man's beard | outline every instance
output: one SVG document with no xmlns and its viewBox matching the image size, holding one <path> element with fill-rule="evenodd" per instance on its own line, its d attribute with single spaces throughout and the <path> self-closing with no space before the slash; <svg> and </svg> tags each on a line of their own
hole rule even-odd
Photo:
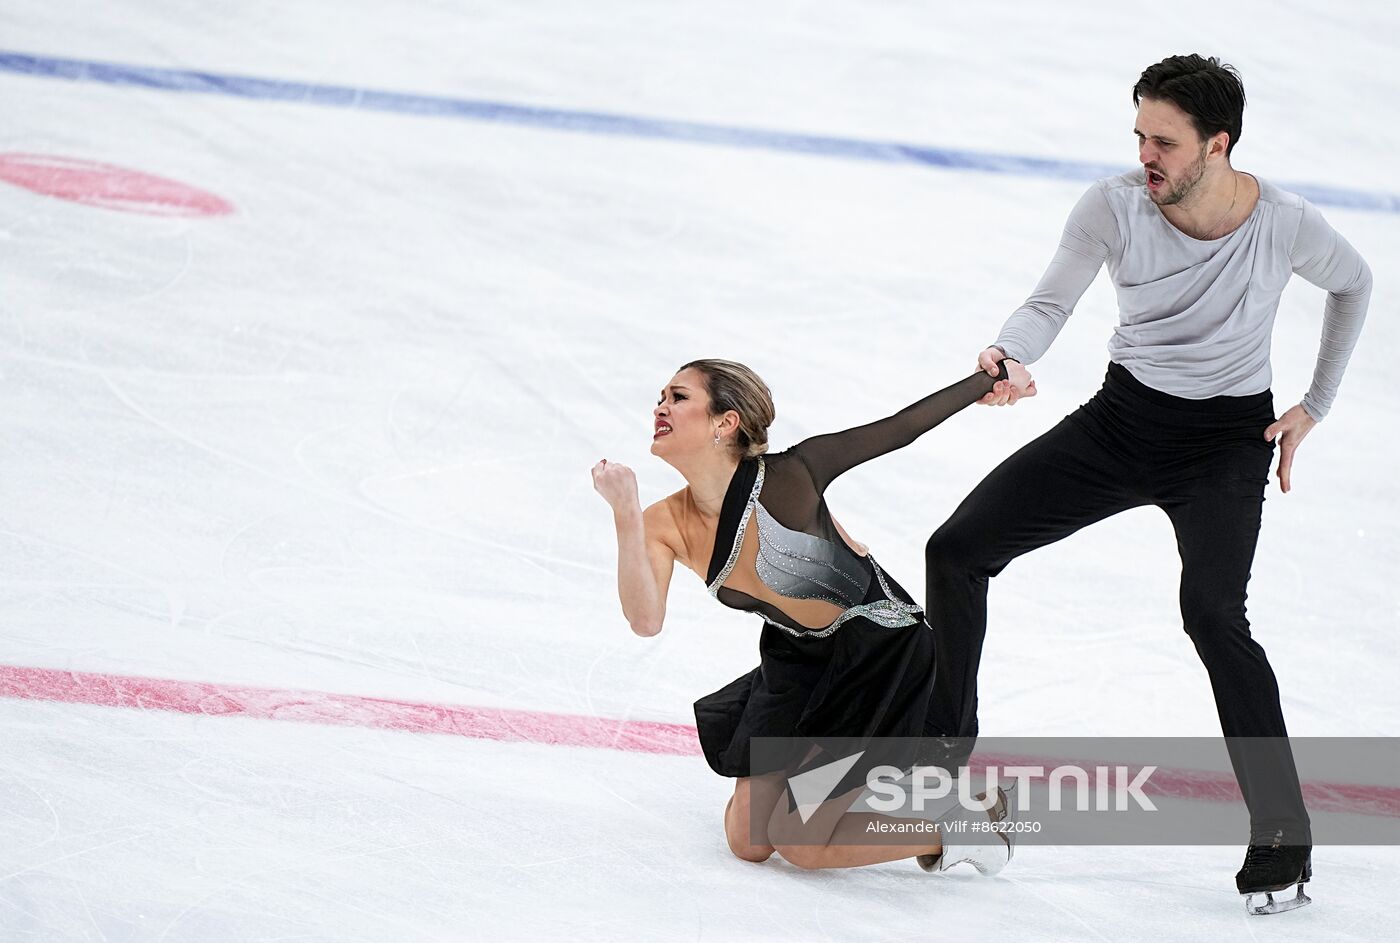
<svg viewBox="0 0 1400 943">
<path fill-rule="evenodd" d="M 1180 203 L 1191 195 L 1202 180 L 1206 171 L 1205 157 L 1206 149 L 1203 147 L 1196 163 L 1186 170 L 1186 178 L 1164 195 L 1160 196 L 1149 193 L 1157 205 L 1174 205 Z"/>
</svg>

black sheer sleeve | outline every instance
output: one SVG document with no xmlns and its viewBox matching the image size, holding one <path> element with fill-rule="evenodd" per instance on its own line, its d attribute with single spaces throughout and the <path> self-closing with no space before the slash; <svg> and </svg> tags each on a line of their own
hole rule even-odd
<svg viewBox="0 0 1400 943">
<path fill-rule="evenodd" d="M 991 391 L 994 383 L 1006 373 L 999 363 L 1000 374 L 995 378 L 982 371 L 930 395 L 881 420 L 839 432 L 810 437 L 795 446 L 789 451 L 800 457 L 808 469 L 818 493 L 822 493 L 832 481 L 847 470 L 881 455 L 909 445 L 921 435 Z"/>
</svg>

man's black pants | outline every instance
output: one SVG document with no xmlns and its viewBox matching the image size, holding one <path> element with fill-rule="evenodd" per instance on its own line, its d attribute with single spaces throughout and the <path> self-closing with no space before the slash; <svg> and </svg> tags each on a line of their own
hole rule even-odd
<svg viewBox="0 0 1400 943">
<path fill-rule="evenodd" d="M 976 679 L 986 627 L 988 581 L 1017 556 L 1066 537 L 1088 525 L 1130 508 L 1152 504 L 1165 510 L 1174 528 L 1181 560 L 1180 607 L 1185 628 L 1209 674 L 1225 737 L 1279 739 L 1227 742 L 1255 834 L 1283 827 L 1287 834 L 1310 841 L 1310 831 L 1282 713 L 1276 679 L 1262 647 L 1252 638 L 1245 610 L 1246 590 L 1260 527 L 1262 504 L 1275 446 L 1262 435 L 1274 419 L 1271 393 L 1191 401 L 1148 388 L 1118 364 L 1110 364 L 1103 388 L 1090 401 L 1005 461 L 980 482 L 927 544 L 927 608 L 937 645 L 937 665 L 929 732 L 940 736 L 976 737 Z"/>
</svg>

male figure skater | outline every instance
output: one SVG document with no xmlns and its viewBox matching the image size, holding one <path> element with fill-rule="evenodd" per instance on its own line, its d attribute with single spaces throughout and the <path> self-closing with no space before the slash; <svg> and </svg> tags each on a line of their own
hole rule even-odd
<svg viewBox="0 0 1400 943">
<path fill-rule="evenodd" d="M 1280 448 L 1277 475 L 1286 494 L 1295 451 L 1314 426 L 1327 415 L 1364 320 L 1371 289 L 1371 273 L 1361 256 L 1302 198 L 1232 167 L 1230 155 L 1240 137 L 1245 96 L 1239 74 L 1213 57 L 1173 56 L 1145 70 L 1133 89 L 1141 170 L 1095 182 L 1071 212 L 1051 264 L 1030 298 L 1006 322 L 994 345 L 978 355 L 983 366 L 1008 356 L 1029 365 L 1042 356 L 1105 261 L 1121 308 L 1104 385 L 1092 400 L 1003 462 L 980 483 L 927 543 L 928 603 L 938 646 L 933 726 L 948 737 L 976 737 L 976 677 L 985 630 L 987 582 L 1016 557 L 1128 508 L 1152 504 L 1163 509 L 1174 527 L 1182 564 L 1180 603 L 1184 626 L 1206 667 L 1237 778 L 1250 812 L 1252 836 L 1236 884 L 1251 913 L 1277 913 L 1309 902 L 1301 886 L 1311 877 L 1311 833 L 1285 728 L 1275 676 L 1246 619 L 1245 598 L 1273 451 Z M 1328 291 L 1320 351 L 1310 389 L 1275 420 L 1270 389 L 1270 335 L 1283 287 L 1294 272 Z M 986 395 L 984 404 L 1008 404 L 1020 394 L 1014 389 Z M 1272 897 L 1297 885 L 1295 898 Z"/>
</svg>

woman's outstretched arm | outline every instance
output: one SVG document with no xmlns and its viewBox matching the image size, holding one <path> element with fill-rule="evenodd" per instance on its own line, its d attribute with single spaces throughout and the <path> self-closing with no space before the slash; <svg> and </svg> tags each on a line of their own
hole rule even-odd
<svg viewBox="0 0 1400 943">
<path fill-rule="evenodd" d="M 953 414 L 974 403 L 993 390 L 994 385 L 1003 378 L 980 370 L 970 376 L 926 397 L 883 419 L 839 432 L 810 437 L 794 447 L 793 451 L 801 456 L 809 469 L 818 492 L 824 491 L 831 481 L 849 469 L 878 456 L 906 446 Z M 1022 391 L 1021 396 L 1035 395 L 1028 372 L 1016 361 L 1001 361 L 1010 376 L 1012 383 Z"/>
<path fill-rule="evenodd" d="M 661 501 L 643 511 L 640 506 L 634 473 L 628 467 L 603 460 L 593 467 L 592 474 L 595 487 L 613 509 L 618 545 L 618 592 L 624 614 L 635 634 L 642 636 L 654 636 L 660 632 L 664 621 L 667 595 L 676 555 L 663 536 L 670 512 Z"/>
</svg>

